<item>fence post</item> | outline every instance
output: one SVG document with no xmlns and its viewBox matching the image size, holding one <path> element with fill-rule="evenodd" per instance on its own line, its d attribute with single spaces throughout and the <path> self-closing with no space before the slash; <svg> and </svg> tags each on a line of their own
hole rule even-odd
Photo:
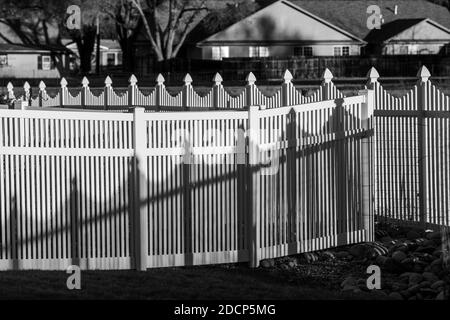
<svg viewBox="0 0 450 320">
<path fill-rule="evenodd" d="M 159 111 L 163 103 L 162 104 L 162 99 L 164 88 L 165 90 L 165 84 L 164 86 L 165 79 L 162 74 L 158 74 L 156 81 L 157 83 L 155 89 L 155 102 L 156 110 Z"/>
<path fill-rule="evenodd" d="M 111 87 L 112 83 L 112 80 L 108 75 L 105 80 L 104 95 L 104 110 L 108 110 L 111 93 L 112 89 Z"/>
<path fill-rule="evenodd" d="M 14 91 L 14 87 L 11 82 L 8 82 L 7 87 L 8 96 L 8 100 L 14 100 L 15 98 Z"/>
<path fill-rule="evenodd" d="M 250 105 L 248 108 L 249 128 L 249 136 L 248 141 L 249 147 L 249 163 L 247 167 L 249 174 L 249 183 L 248 194 L 250 201 L 250 206 L 248 224 L 248 235 L 249 265 L 254 268 L 259 266 L 260 256 L 260 206 L 261 202 L 260 195 L 260 161 L 259 150 L 260 132 L 259 107 Z"/>
<path fill-rule="evenodd" d="M 358 95 L 365 95 L 365 100 L 362 105 L 361 116 L 362 127 L 365 131 L 361 144 L 361 202 L 362 216 L 363 216 L 365 235 L 365 241 L 374 241 L 374 187 L 373 183 L 374 179 L 373 173 L 374 161 L 374 150 L 373 137 L 374 133 L 373 128 L 374 100 L 374 91 L 369 89 L 367 89 L 358 91 Z"/>
<path fill-rule="evenodd" d="M 323 80 L 321 86 L 322 91 L 322 95 L 321 97 L 322 101 L 330 100 L 335 98 L 332 92 L 332 90 L 333 82 L 332 84 L 333 75 L 330 70 L 326 68 L 322 76 Z"/>
<path fill-rule="evenodd" d="M 418 104 L 417 109 L 419 111 L 418 122 L 418 153 L 419 161 L 418 159 L 419 173 L 419 199 L 420 221 L 424 226 L 427 222 L 427 194 L 428 190 L 427 181 L 427 162 L 428 158 L 427 149 L 427 141 L 426 137 L 427 131 L 427 121 L 424 112 L 428 110 L 428 95 L 430 83 L 429 78 L 431 75 L 428 69 L 423 65 L 419 70 L 417 76 L 419 78 L 417 83 L 418 95 L 417 100 Z"/>
<path fill-rule="evenodd" d="M 66 102 L 67 90 L 67 84 L 68 84 L 65 78 L 62 78 L 60 83 L 61 87 L 60 90 L 60 107 L 63 108 L 67 101 Z"/>
<path fill-rule="evenodd" d="M 184 85 L 182 89 L 182 105 L 183 109 L 188 110 L 189 110 L 190 104 L 190 103 L 192 100 L 192 82 L 193 82 L 192 78 L 188 72 L 183 79 L 184 83 Z"/>
<path fill-rule="evenodd" d="M 46 96 L 46 86 L 44 82 L 42 81 L 40 81 L 39 86 L 38 102 L 38 106 L 41 108 L 43 107 L 43 102 Z"/>
<path fill-rule="evenodd" d="M 24 87 L 24 95 L 22 105 L 25 103 L 27 107 L 28 106 L 30 105 L 31 94 L 30 90 L 32 89 L 27 81 L 24 83 L 23 89 Z"/>
<path fill-rule="evenodd" d="M 293 98 L 291 94 L 293 85 L 291 81 L 292 81 L 293 77 L 289 70 L 286 70 L 283 76 L 284 83 L 282 85 L 281 92 L 282 106 L 288 106 L 293 105 Z"/>
<path fill-rule="evenodd" d="M 135 106 L 136 102 L 136 98 L 137 82 L 138 82 L 136 77 L 134 76 L 136 75 L 131 75 L 130 79 L 129 77 L 128 97 L 128 106 L 129 108 L 133 108 Z"/>
<path fill-rule="evenodd" d="M 212 108 L 214 109 L 218 109 L 220 108 L 220 104 L 221 98 L 220 93 L 221 93 L 223 89 L 223 85 L 222 84 L 223 80 L 222 76 L 218 73 L 216 73 L 213 78 L 214 85 L 213 86 L 213 103 Z"/>
<path fill-rule="evenodd" d="M 246 104 L 247 107 L 254 106 L 256 103 L 256 84 L 255 86 L 256 79 L 255 75 L 251 72 L 247 75 L 246 80 L 247 84 L 245 88 Z"/>
<path fill-rule="evenodd" d="M 81 98 L 81 103 L 82 109 L 84 109 L 86 108 L 87 100 L 87 94 L 89 82 L 87 78 L 85 77 L 83 77 L 82 81 Z"/>
<path fill-rule="evenodd" d="M 134 110 L 134 167 L 134 218 L 134 232 L 136 269 L 144 272 L 147 268 L 148 246 L 148 220 L 146 206 L 147 199 L 146 182 L 145 176 L 146 171 L 145 166 L 146 132 L 144 117 L 145 108 L 141 107 L 136 107 Z"/>
</svg>

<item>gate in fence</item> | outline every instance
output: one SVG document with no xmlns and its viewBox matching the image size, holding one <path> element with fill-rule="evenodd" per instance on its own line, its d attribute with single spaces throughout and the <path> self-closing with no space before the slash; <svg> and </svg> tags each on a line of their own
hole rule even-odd
<svg viewBox="0 0 450 320">
<path fill-rule="evenodd" d="M 0 110 L 0 269 L 64 269 L 75 263 L 84 269 L 123 269 L 242 262 L 255 266 L 263 259 L 316 250 L 373 239 L 373 98 L 373 90 L 364 90 L 357 96 L 276 108 L 257 107 L 251 97 L 249 108 L 239 111 L 226 110 L 206 112 L 144 112 L 144 108 L 136 108 L 130 113 L 53 109 L 27 110 Z"/>
</svg>

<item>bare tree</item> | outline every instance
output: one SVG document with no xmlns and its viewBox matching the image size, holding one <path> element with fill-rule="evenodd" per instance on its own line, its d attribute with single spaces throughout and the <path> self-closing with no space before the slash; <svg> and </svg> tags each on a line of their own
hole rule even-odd
<svg viewBox="0 0 450 320">
<path fill-rule="evenodd" d="M 199 21 L 200 14 L 208 10 L 205 4 L 206 0 L 201 1 L 199 0 L 129 0 L 137 10 L 141 18 L 143 25 L 152 48 L 158 61 L 168 60 L 176 57 L 185 41 L 188 34 Z"/>
<path fill-rule="evenodd" d="M 118 39 L 123 54 L 122 59 L 123 68 L 125 71 L 129 71 L 133 70 L 134 64 L 133 44 L 137 36 L 141 21 L 140 14 L 130 0 L 117 0 L 113 1 L 109 0 L 104 0 L 102 7 L 103 12 L 112 19 L 115 25 L 114 30 Z"/>
</svg>

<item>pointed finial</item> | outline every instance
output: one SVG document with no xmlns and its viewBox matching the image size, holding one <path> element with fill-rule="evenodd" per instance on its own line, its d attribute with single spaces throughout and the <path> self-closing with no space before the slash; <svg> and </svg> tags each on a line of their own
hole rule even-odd
<svg viewBox="0 0 450 320">
<path fill-rule="evenodd" d="M 256 82 L 256 78 L 254 74 L 251 72 L 247 75 L 246 80 L 248 84 L 248 85 L 252 85 Z"/>
<path fill-rule="evenodd" d="M 82 82 L 83 87 L 88 87 L 89 83 L 88 79 L 85 77 L 83 77 Z"/>
<path fill-rule="evenodd" d="M 132 74 L 129 79 L 130 86 L 131 85 L 133 86 L 136 85 L 138 81 L 135 75 L 133 74 Z"/>
<path fill-rule="evenodd" d="M 331 82 L 333 78 L 333 74 L 331 72 L 328 68 L 326 68 L 322 76 L 323 79 L 325 83 L 329 83 Z"/>
<path fill-rule="evenodd" d="M 45 83 L 42 81 L 40 81 L 39 85 L 39 89 L 40 91 L 44 91 L 46 87 Z"/>
<path fill-rule="evenodd" d="M 109 77 L 111 76 L 107 76 L 105 80 L 105 85 L 106 87 L 110 87 L 112 84 L 112 79 Z"/>
<path fill-rule="evenodd" d="M 61 88 L 63 88 L 67 87 L 68 82 L 67 81 L 64 77 L 63 77 L 60 82 Z"/>
<path fill-rule="evenodd" d="M 222 75 L 221 77 L 220 73 L 216 73 L 213 78 L 213 81 L 217 86 L 222 84 L 223 80 Z"/>
<path fill-rule="evenodd" d="M 372 67 L 367 74 L 367 78 L 369 78 L 371 83 L 374 83 L 378 81 L 379 75 L 378 71 L 373 67 Z"/>
<path fill-rule="evenodd" d="M 165 79 L 162 74 L 158 74 L 157 78 L 156 79 L 157 84 L 159 85 L 163 85 L 165 81 Z"/>
<path fill-rule="evenodd" d="M 284 81 L 286 84 L 291 82 L 293 78 L 293 77 L 290 71 L 288 70 L 287 69 L 284 73 L 283 77 Z"/>
<path fill-rule="evenodd" d="M 29 83 L 26 81 L 24 84 L 23 89 L 24 87 L 24 90 L 28 92 L 30 89 L 31 88 Z"/>
<path fill-rule="evenodd" d="M 429 78 L 431 75 L 429 71 L 425 65 L 423 65 L 419 70 L 417 76 L 417 77 L 421 79 L 422 82 L 427 82 Z"/>
<path fill-rule="evenodd" d="M 192 85 L 190 84 L 194 81 L 193 80 L 189 73 L 187 73 L 183 79 L 183 80 L 185 83 L 185 85 Z"/>
</svg>

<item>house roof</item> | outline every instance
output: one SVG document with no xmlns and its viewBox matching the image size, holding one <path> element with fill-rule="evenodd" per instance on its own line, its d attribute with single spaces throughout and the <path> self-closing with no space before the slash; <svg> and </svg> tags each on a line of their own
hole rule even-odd
<svg viewBox="0 0 450 320">
<path fill-rule="evenodd" d="M 384 25 L 396 20 L 401 20 L 422 19 L 428 18 L 447 28 L 450 28 L 450 12 L 445 7 L 423 0 L 319 0 L 289 0 L 293 3 L 325 19 L 333 24 L 351 32 L 361 38 L 365 39 L 371 31 L 367 27 L 367 19 L 369 15 L 366 8 L 370 5 L 377 5 L 380 7 Z M 397 4 L 397 16 L 395 13 L 395 7 Z M 398 24 L 404 27 L 406 22 Z"/>
<path fill-rule="evenodd" d="M 450 30 L 432 20 L 427 18 L 428 19 L 402 19 L 396 20 L 383 24 L 380 29 L 374 29 L 369 32 L 365 39 L 369 42 L 374 43 L 379 43 L 386 42 L 405 31 L 418 25 L 421 24 L 427 23 L 435 28 L 439 29 L 445 32 L 450 36 Z"/>
<path fill-rule="evenodd" d="M 366 39 L 372 31 L 367 28 L 367 19 L 369 15 L 366 8 L 370 5 L 377 5 L 380 7 L 383 19 L 383 24 L 387 25 L 386 31 L 389 35 L 395 32 L 395 27 L 399 28 L 397 33 L 401 32 L 410 27 L 414 22 L 419 23 L 427 18 L 450 30 L 450 13 L 448 9 L 444 7 L 425 0 L 278 0 L 287 2 L 304 10 L 335 26 L 340 29 L 349 33 L 360 39 L 367 41 L 371 39 Z M 204 36 L 205 38 L 222 30 L 211 30 L 210 34 Z M 238 18 L 235 20 L 230 19 L 230 25 L 237 22 L 242 18 Z M 394 20 L 404 20 L 397 23 L 391 24 Z M 254 6 L 254 10 L 260 10 L 260 7 Z M 397 4 L 397 15 L 394 9 Z M 375 36 L 372 33 L 371 37 Z"/>
<path fill-rule="evenodd" d="M 333 24 L 308 10 L 289 1 L 281 0 L 256 11 L 225 29 L 216 33 L 199 43 L 200 46 L 210 44 L 223 43 L 231 41 L 235 43 L 266 42 L 275 42 L 280 43 L 297 41 L 343 42 L 352 42 L 365 43 L 365 41 L 354 34 Z"/>
<path fill-rule="evenodd" d="M 34 47 L 22 45 L 12 44 L 0 43 L 0 53 L 48 53 L 52 51 L 50 49 L 46 49 L 39 47 Z"/>
<path fill-rule="evenodd" d="M 100 47 L 105 49 L 108 50 L 119 50 L 121 49 L 120 45 L 118 41 L 113 39 L 101 39 L 100 42 Z M 67 48 L 72 49 L 77 49 L 76 43 L 71 39 L 63 39 L 62 42 Z M 95 43 L 94 48 L 97 47 Z"/>
</svg>

